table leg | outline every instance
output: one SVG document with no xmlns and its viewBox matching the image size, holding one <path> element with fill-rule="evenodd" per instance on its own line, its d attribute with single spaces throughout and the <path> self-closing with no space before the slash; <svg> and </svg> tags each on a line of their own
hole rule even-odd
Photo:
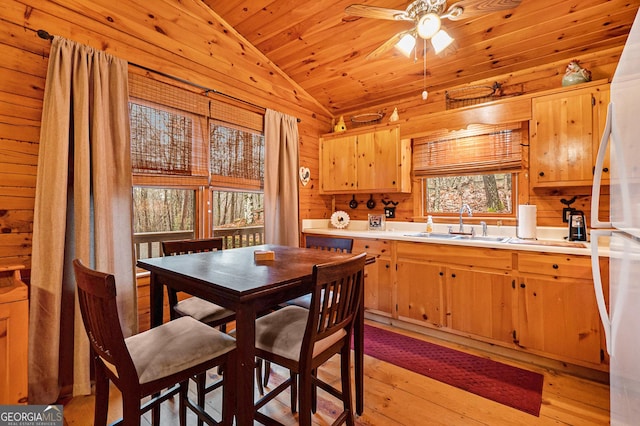
<svg viewBox="0 0 640 426">
<path fill-rule="evenodd" d="M 364 408 L 364 327 L 364 307 L 363 302 L 364 296 L 364 292 L 361 292 L 362 296 L 356 319 L 354 326 L 354 353 L 355 359 L 354 363 L 355 375 L 356 411 L 357 415 L 362 415 Z"/>
<path fill-rule="evenodd" d="M 250 309 L 241 308 L 236 309 L 236 327 L 237 331 L 236 335 L 237 355 L 237 398 L 236 421 L 237 426 L 245 426 L 253 425 L 254 413 L 254 380 L 255 358 L 255 328 L 256 312 Z"/>
<path fill-rule="evenodd" d="M 161 325 L 163 322 L 163 286 L 157 274 L 151 272 L 150 279 L 150 327 L 152 328 Z"/>
</svg>

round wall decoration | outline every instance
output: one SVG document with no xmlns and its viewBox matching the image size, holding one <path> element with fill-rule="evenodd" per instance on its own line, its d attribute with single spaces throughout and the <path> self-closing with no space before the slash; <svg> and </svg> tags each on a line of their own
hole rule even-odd
<svg viewBox="0 0 640 426">
<path fill-rule="evenodd" d="M 348 214 L 346 212 L 342 211 L 337 211 L 332 214 L 331 219 L 331 224 L 336 228 L 340 229 L 344 228 L 349 224 L 350 218 Z"/>
</svg>

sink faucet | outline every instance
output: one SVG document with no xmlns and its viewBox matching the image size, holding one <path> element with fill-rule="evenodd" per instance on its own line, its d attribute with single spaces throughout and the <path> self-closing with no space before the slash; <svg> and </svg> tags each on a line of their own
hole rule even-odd
<svg viewBox="0 0 640 426">
<path fill-rule="evenodd" d="M 462 216 L 465 210 L 468 212 L 468 216 L 472 218 L 472 211 L 469 205 L 464 203 L 461 207 L 459 215 L 459 233 L 463 233 L 464 231 L 463 220 Z"/>
</svg>

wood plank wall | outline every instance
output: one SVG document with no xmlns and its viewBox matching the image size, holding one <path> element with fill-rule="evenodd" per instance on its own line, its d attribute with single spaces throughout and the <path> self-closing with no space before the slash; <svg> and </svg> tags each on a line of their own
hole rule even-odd
<svg viewBox="0 0 640 426">
<path fill-rule="evenodd" d="M 41 114 L 50 43 L 38 37 L 34 31 L 41 29 L 105 51 L 139 65 L 210 88 L 242 100 L 289 114 L 299 118 L 301 164 L 311 168 L 313 175 L 318 175 L 318 135 L 328 130 L 331 118 L 326 110 L 273 66 L 251 46 L 247 45 L 233 30 L 218 22 L 215 15 L 198 1 L 175 2 L 168 0 L 119 2 L 116 10 L 110 0 L 45 1 L 41 0 L 5 0 L 1 17 L 0 54 L 3 58 L 0 67 L 0 262 L 30 265 L 32 229 Z M 327 208 L 323 200 L 313 194 L 315 190 L 311 186 L 301 189 L 301 211 L 304 218 L 316 217 Z"/>
<path fill-rule="evenodd" d="M 116 10 L 111 0 L 4 0 L 0 33 L 0 127 L 0 262 L 30 265 L 33 215 L 42 101 L 50 43 L 38 37 L 34 31 L 41 29 L 103 50 L 139 65 L 174 76 L 255 104 L 281 111 L 300 118 L 300 165 L 311 168 L 311 183 L 300 187 L 300 218 L 329 218 L 333 206 L 349 212 L 354 219 L 365 219 L 370 212 L 365 205 L 369 195 L 356 196 L 361 206 L 355 210 L 347 208 L 352 196 L 321 196 L 318 192 L 318 138 L 331 129 L 331 114 L 307 94 L 223 22 L 197 0 L 177 2 L 168 0 L 118 2 Z M 501 81 L 507 93 L 528 93 L 558 87 L 567 62 L 573 57 L 547 66 L 492 78 L 474 84 Z M 561 197 L 579 195 L 576 207 L 588 210 L 590 188 L 577 188 L 534 193 L 526 188 L 520 190 L 520 197 L 538 205 L 540 225 L 561 225 Z M 416 96 L 401 102 L 387 103 L 355 113 L 377 110 L 389 112 L 398 107 L 401 118 L 412 120 L 445 109 L 444 92 L 434 92 L 426 104 Z M 611 78 L 620 53 L 620 49 L 599 52 L 580 59 L 584 67 L 591 69 L 594 79 Z M 382 213 L 382 199 L 397 201 L 397 220 L 411 220 L 413 216 L 413 196 L 409 194 L 384 194 L 374 196 L 377 205 L 373 212 Z"/>
</svg>

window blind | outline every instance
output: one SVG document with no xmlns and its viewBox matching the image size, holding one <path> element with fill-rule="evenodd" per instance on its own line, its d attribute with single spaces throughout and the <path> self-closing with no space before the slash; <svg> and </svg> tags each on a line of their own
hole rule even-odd
<svg viewBox="0 0 640 426">
<path fill-rule="evenodd" d="M 466 129 L 451 131 L 438 131 L 414 140 L 413 155 L 414 172 L 416 176 L 441 176 L 471 174 L 491 172 L 516 172 L 522 170 L 522 146 L 528 139 L 528 127 L 526 122 L 500 125 L 471 125 Z"/>
<path fill-rule="evenodd" d="M 129 72 L 129 81 L 132 154 L 132 170 L 134 174 L 134 183 L 179 186 L 185 185 L 192 186 L 211 185 L 220 187 L 258 190 L 263 187 L 264 163 L 263 113 L 256 107 L 207 91 L 193 87 L 188 88 L 158 80 L 149 75 Z"/>
</svg>

